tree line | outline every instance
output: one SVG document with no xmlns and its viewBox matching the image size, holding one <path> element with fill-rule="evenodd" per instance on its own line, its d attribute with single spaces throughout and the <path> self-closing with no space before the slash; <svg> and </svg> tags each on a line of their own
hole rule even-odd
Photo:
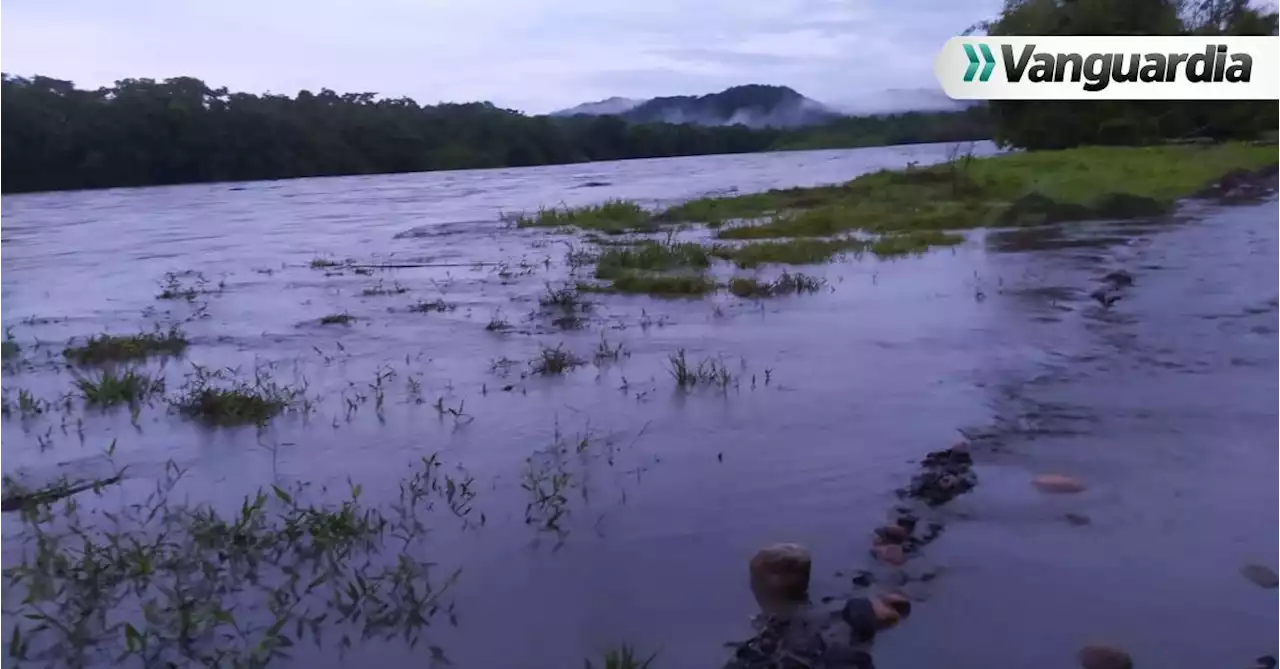
<svg viewBox="0 0 1280 669">
<path fill-rule="evenodd" d="M 840 122 L 819 128 L 784 130 L 626 122 L 615 116 L 557 118 L 526 115 L 487 103 L 420 105 L 410 98 L 383 99 L 372 93 L 300 92 L 295 96 L 233 93 L 188 76 L 165 80 L 131 79 L 94 90 L 76 88 L 72 82 L 41 76 L 3 76 L 0 100 L 5 123 L 0 127 L 4 193 L 30 191 L 539 165 L 620 159 L 753 152 L 804 145 L 828 146 L 858 146 L 991 137 L 993 130 L 983 109 L 958 115 L 946 113 L 912 114 Z"/>
<path fill-rule="evenodd" d="M 1002 145 L 1031 149 L 1059 149 L 1086 144 L 1103 145 L 1148 144 L 1180 139 L 1203 138 L 1218 140 L 1254 138 L 1275 130 L 1280 123 L 1277 101 L 1000 101 L 990 103 L 996 126 L 995 140 Z M 1247 0 L 1008 0 L 998 18 L 975 25 L 971 30 L 995 36 L 1041 35 L 1150 35 L 1273 36 L 1277 35 L 1277 12 L 1256 7 Z"/>
<path fill-rule="evenodd" d="M 1001 101 L 960 111 L 843 118 L 821 125 L 789 130 L 628 122 L 616 116 L 533 117 L 485 103 L 421 105 L 408 98 L 382 98 L 372 93 L 300 92 L 295 96 L 233 93 L 188 76 L 164 80 L 128 79 L 95 90 L 79 89 L 70 82 L 43 76 L 22 77 L 2 75 L 0 145 L 3 173 L 0 190 L 10 192 L 556 164 L 604 160 L 971 140 L 993 138 L 1004 146 L 1053 150 L 1086 144 L 1141 144 L 1196 137 L 1215 139 L 1248 138 L 1277 129 L 1277 102 L 1081 101 Z M 1277 35 L 1277 12 L 1253 7 L 1248 0 L 1008 0 L 999 16 L 972 28 L 993 35 Z"/>
</svg>

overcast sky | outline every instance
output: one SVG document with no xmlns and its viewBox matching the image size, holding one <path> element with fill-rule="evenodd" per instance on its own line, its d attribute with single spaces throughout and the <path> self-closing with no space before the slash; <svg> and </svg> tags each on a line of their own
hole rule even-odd
<svg viewBox="0 0 1280 669">
<path fill-rule="evenodd" d="M 613 96 L 640 98 L 708 93 L 744 83 L 788 85 L 815 99 L 846 108 L 900 107 L 903 100 L 940 96 L 930 68 L 944 40 L 998 11 L 1000 0 L 344 0 L 5 0 L 0 25 L 0 69 L 16 75 L 44 74 L 93 88 L 127 77 L 163 78 L 188 74 L 233 90 L 293 94 L 302 89 L 408 95 L 423 104 L 485 100 L 535 114 Z"/>
</svg>

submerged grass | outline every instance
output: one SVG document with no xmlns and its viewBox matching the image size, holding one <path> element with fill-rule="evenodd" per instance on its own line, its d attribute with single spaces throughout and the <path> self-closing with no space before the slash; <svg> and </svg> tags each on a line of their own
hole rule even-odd
<svg viewBox="0 0 1280 669">
<path fill-rule="evenodd" d="M 764 264 L 817 264 L 829 261 L 841 254 L 851 252 L 861 252 L 868 243 L 861 240 L 845 238 L 836 239 L 798 239 L 783 241 L 762 242 L 745 244 L 740 246 L 718 245 L 709 250 L 712 255 L 732 262 L 744 269 L 757 267 Z"/>
<path fill-rule="evenodd" d="M 118 361 L 142 359 L 152 356 L 164 355 L 173 356 L 181 354 L 187 347 L 189 343 L 182 331 L 177 328 L 172 328 L 167 331 L 157 331 L 132 335 L 116 336 L 104 334 L 90 337 L 83 345 L 71 345 L 64 349 L 63 354 L 68 360 L 81 365 L 92 365 Z"/>
<path fill-rule="evenodd" d="M 960 245 L 966 240 L 963 235 L 933 230 L 916 231 L 883 235 L 869 244 L 867 250 L 879 258 L 889 258 L 901 256 L 923 254 L 935 247 Z"/>
<path fill-rule="evenodd" d="M 783 237 L 825 237 L 853 230 L 888 232 L 962 229 L 995 225 L 1008 226 L 1100 218 L 1125 218 L 1153 215 L 1170 210 L 1179 198 L 1190 196 L 1232 171 L 1259 169 L 1277 162 L 1275 147 L 1241 143 L 1208 145 L 1173 145 L 1142 147 L 1085 147 L 1060 151 L 1013 153 L 984 158 L 967 157 L 932 167 L 870 173 L 841 186 L 782 190 L 736 197 L 695 200 L 662 212 L 662 220 L 716 222 L 728 219 L 767 219 L 763 223 L 722 228 L 717 236 L 723 239 L 757 239 Z"/>
<path fill-rule="evenodd" d="M 8 359 L 18 357 L 18 354 L 22 353 L 22 345 L 19 345 L 17 338 L 14 338 L 12 327 L 6 327 L 4 334 L 4 339 L 0 339 L 0 361 L 5 361 Z"/>
<path fill-rule="evenodd" d="M 355 317 L 347 313 L 341 313 L 339 314 L 332 314 L 321 317 L 319 320 L 319 325 L 348 325 L 355 320 Z"/>
<path fill-rule="evenodd" d="M 419 648 L 425 664 L 447 663 L 444 652 L 429 639 L 429 626 L 455 617 L 448 593 L 459 573 L 443 571 L 426 540 L 432 527 L 445 518 L 471 523 L 472 477 L 447 473 L 434 455 L 413 466 L 385 508 L 366 502 L 359 485 L 351 484 L 348 493 L 319 498 L 306 484 L 281 483 L 244 498 L 232 511 L 187 501 L 178 489 L 185 471 L 170 460 L 152 490 L 145 498 L 103 515 L 67 496 L 91 488 L 98 490 L 122 476 L 85 483 L 64 482 L 36 491 L 4 479 L 6 509 L 22 512 L 5 544 L 14 549 L 4 564 L 5 594 L 13 597 L 6 653 L 17 666 L 80 667 L 103 665 L 130 667 L 266 667 L 286 663 L 303 643 L 335 656 L 363 640 L 403 641 L 406 646 Z"/>
<path fill-rule="evenodd" d="M 164 393 L 164 378 L 154 378 L 147 374 L 136 370 L 127 370 L 119 374 L 111 370 L 104 370 L 95 377 L 77 377 L 74 384 L 81 393 L 87 404 L 106 408 L 123 404 L 136 405 L 151 396 Z"/>
<path fill-rule="evenodd" d="M 190 376 L 180 395 L 169 402 L 183 415 L 214 426 L 233 426 L 249 424 L 263 425 L 295 404 L 304 394 L 305 388 L 294 388 L 278 384 L 262 370 L 257 370 L 251 382 L 235 378 L 234 370 L 211 370 L 197 366 L 194 373 Z"/>
<path fill-rule="evenodd" d="M 645 294 L 657 297 L 700 297 L 717 290 L 717 284 L 711 279 L 702 275 L 665 275 L 640 272 L 628 272 L 618 275 L 608 285 L 578 284 L 579 291 L 636 294 Z"/>
<path fill-rule="evenodd" d="M 706 248 L 699 244 L 689 242 L 679 243 L 646 241 L 635 246 L 610 248 L 601 253 L 597 262 L 596 279 L 612 279 L 626 273 L 641 270 L 655 272 L 686 268 L 703 269 L 710 265 L 711 259 Z"/>
<path fill-rule="evenodd" d="M 447 302 L 441 298 L 429 301 L 425 300 L 420 301 L 412 305 L 408 308 L 410 312 L 421 313 L 442 313 L 452 311 L 456 309 L 457 305 L 453 303 Z"/>
<path fill-rule="evenodd" d="M 659 227 L 650 213 L 636 203 L 623 200 L 610 200 L 600 204 L 574 208 L 558 208 L 542 209 L 531 215 L 522 215 L 516 219 L 517 227 L 573 227 L 601 232 L 612 235 L 638 231 L 642 232 L 655 230 Z"/>
<path fill-rule="evenodd" d="M 677 353 L 670 355 L 668 359 L 669 366 L 668 370 L 679 389 L 686 390 L 691 389 L 699 385 L 716 386 L 725 389 L 734 382 L 736 377 L 730 372 L 724 362 L 717 358 L 705 358 L 695 363 L 689 362 L 684 349 L 679 349 Z"/>
<path fill-rule="evenodd" d="M 748 277 L 734 277 L 728 284 L 728 289 L 731 294 L 743 298 L 762 298 L 786 295 L 817 292 L 826 284 L 824 280 L 801 273 L 791 273 L 785 272 L 773 281 L 761 281 L 757 279 Z"/>
<path fill-rule="evenodd" d="M 585 364 L 584 360 L 569 351 L 564 350 L 562 343 L 554 347 L 543 346 L 538 357 L 533 360 L 531 367 L 533 373 L 543 375 L 559 375 Z"/>
<path fill-rule="evenodd" d="M 647 657 L 642 658 L 632 646 L 625 645 L 605 651 L 600 669 L 650 669 L 657 655 L 655 652 Z M 587 660 L 585 664 L 585 669 L 598 669 L 591 661 Z"/>
</svg>

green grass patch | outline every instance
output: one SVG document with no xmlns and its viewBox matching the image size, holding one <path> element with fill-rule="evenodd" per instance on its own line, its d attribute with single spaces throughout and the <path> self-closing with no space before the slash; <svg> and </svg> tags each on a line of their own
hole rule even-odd
<svg viewBox="0 0 1280 669">
<path fill-rule="evenodd" d="M 516 227 L 573 227 L 613 235 L 631 232 L 646 232 L 655 230 L 659 227 L 652 214 L 634 202 L 622 200 L 611 200 L 600 204 L 574 208 L 558 208 L 542 209 L 531 215 L 522 215 L 516 219 Z"/>
<path fill-rule="evenodd" d="M 879 258 L 890 258 L 903 256 L 924 254 L 934 247 L 961 245 L 966 239 L 963 235 L 933 230 L 922 230 L 902 233 L 894 233 L 883 235 L 873 241 L 868 245 L 867 250 Z"/>
<path fill-rule="evenodd" d="M 717 290 L 717 284 L 710 278 L 697 274 L 684 274 L 668 275 L 643 272 L 626 272 L 615 276 L 609 285 L 578 284 L 579 291 L 592 292 L 638 294 L 645 294 L 657 297 L 700 297 Z"/>
<path fill-rule="evenodd" d="M 767 264 L 818 264 L 828 262 L 840 254 L 852 252 L 860 252 L 866 247 L 867 242 L 855 239 L 813 239 L 803 238 L 784 241 L 761 242 L 751 243 L 738 246 L 718 245 L 710 250 L 713 256 L 728 260 L 745 269 Z"/>
<path fill-rule="evenodd" d="M 134 370 L 127 370 L 120 374 L 110 370 L 105 370 L 95 377 L 78 377 L 75 381 L 75 386 L 81 393 L 87 404 L 102 407 L 110 407 L 123 404 L 136 405 L 148 398 L 164 391 L 164 378 L 154 378 L 144 373 Z"/>
<path fill-rule="evenodd" d="M 790 210 L 816 207 L 839 195 L 843 190 L 843 186 L 825 186 L 821 187 L 781 189 L 724 198 L 705 198 L 689 201 L 667 209 L 657 215 L 658 220 L 672 222 L 695 222 L 717 224 L 737 219 L 757 218 Z"/>
<path fill-rule="evenodd" d="M 711 259 L 706 248 L 696 243 L 663 243 L 648 241 L 634 246 L 609 248 L 600 254 L 597 262 L 596 279 L 611 279 L 637 270 L 654 271 L 666 271 L 684 268 L 704 269 L 710 265 Z"/>
<path fill-rule="evenodd" d="M 1258 169 L 1278 162 L 1274 147 L 1240 143 L 1207 145 L 1170 145 L 1143 147 L 1085 147 L 1061 151 L 1025 152 L 976 159 L 967 157 L 937 166 L 870 173 L 840 186 L 782 190 L 744 196 L 695 200 L 667 210 L 660 217 L 671 220 L 717 222 L 729 219 L 767 219 L 761 224 L 724 227 L 716 235 L 723 239 L 758 239 L 788 237 L 826 237 L 853 230 L 884 232 L 967 229 L 976 227 L 1029 225 L 1076 220 L 1149 216 L 1170 211 L 1178 199 L 1196 194 L 1231 171 Z"/>
<path fill-rule="evenodd" d="M 63 354 L 68 360 L 81 365 L 92 365 L 118 361 L 143 359 L 152 356 L 179 356 L 187 347 L 189 343 L 182 331 L 177 328 L 172 328 L 167 331 L 157 331 L 133 335 L 117 336 L 104 334 L 90 337 L 83 345 L 71 345 L 64 349 Z"/>
<path fill-rule="evenodd" d="M 182 415 L 214 426 L 233 426 L 251 424 L 262 425 L 292 406 L 303 396 L 304 390 L 279 385 L 259 370 L 252 382 L 234 378 L 232 370 L 213 370 L 197 367 L 195 374 L 189 378 L 180 395 L 170 401 Z"/>
<path fill-rule="evenodd" d="M 18 359 L 21 355 L 22 349 L 13 335 L 12 326 L 4 328 L 3 338 L 0 342 L 0 360 L 9 361 Z"/>
<path fill-rule="evenodd" d="M 772 297 L 785 295 L 817 292 L 825 284 L 824 280 L 800 273 L 791 273 L 785 272 L 773 281 L 762 281 L 758 279 L 749 277 L 735 277 L 730 280 L 727 287 L 730 293 L 738 297 L 751 299 Z"/>
</svg>

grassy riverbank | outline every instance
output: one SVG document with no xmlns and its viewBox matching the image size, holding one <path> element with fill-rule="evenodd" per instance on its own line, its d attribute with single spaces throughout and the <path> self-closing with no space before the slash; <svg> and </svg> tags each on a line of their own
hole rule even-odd
<svg viewBox="0 0 1280 669">
<path fill-rule="evenodd" d="M 738 196 L 697 199 L 654 213 L 634 203 L 616 201 L 575 210 L 545 210 L 518 220 L 519 227 L 551 227 L 617 235 L 693 225 L 705 225 L 720 242 L 708 245 L 704 254 L 693 244 L 682 244 L 682 254 L 663 254 L 661 267 L 643 267 L 647 270 L 706 270 L 708 254 L 748 269 L 768 264 L 814 264 L 828 261 L 839 255 L 870 253 L 882 259 L 925 252 L 931 248 L 964 243 L 964 236 L 951 231 L 988 227 L 1013 227 L 1096 219 L 1134 218 L 1171 212 L 1179 199 L 1195 195 L 1232 172 L 1257 170 L 1278 162 L 1275 144 L 1227 143 L 1208 145 L 1173 145 L 1138 147 L 1088 147 L 1059 151 L 1011 153 L 979 159 L 965 154 L 939 165 L 873 172 L 841 185 L 785 189 Z M 614 263 L 613 255 L 632 261 L 632 251 L 612 249 L 602 257 L 596 278 L 617 278 L 634 263 Z M 658 248 L 647 241 L 636 252 Z M 638 284 L 625 292 L 647 292 Z M 682 262 L 694 256 L 698 262 Z"/>
<path fill-rule="evenodd" d="M 661 221 L 736 224 L 719 230 L 716 236 L 726 239 L 827 236 L 853 230 L 875 233 L 1024 225 L 1101 218 L 1125 218 L 1157 214 L 1171 210 L 1178 199 L 1192 195 L 1234 170 L 1255 170 L 1277 162 L 1276 146 L 1233 143 L 1212 145 L 1176 145 L 1145 147 L 1090 147 L 1050 152 L 1013 153 L 985 158 L 961 157 L 940 165 L 868 174 L 840 186 L 781 190 L 739 197 L 697 199 L 658 214 Z"/>
<path fill-rule="evenodd" d="M 574 227 L 613 234 L 629 230 L 653 230 L 657 224 L 698 223 L 720 228 L 716 236 L 723 239 L 750 239 L 828 236 L 848 231 L 885 232 L 960 229 L 1154 214 L 1171 209 L 1177 200 L 1194 194 L 1232 171 L 1258 169 L 1278 162 L 1275 144 L 1226 143 L 1211 145 L 1173 145 L 1142 147 L 1088 147 L 1059 151 L 1013 153 L 983 158 L 963 156 L 936 166 L 870 173 L 842 185 L 787 189 L 730 197 L 696 199 L 662 211 L 645 213 L 635 203 L 613 202 L 572 211 L 545 210 L 519 220 L 520 227 Z"/>
</svg>

